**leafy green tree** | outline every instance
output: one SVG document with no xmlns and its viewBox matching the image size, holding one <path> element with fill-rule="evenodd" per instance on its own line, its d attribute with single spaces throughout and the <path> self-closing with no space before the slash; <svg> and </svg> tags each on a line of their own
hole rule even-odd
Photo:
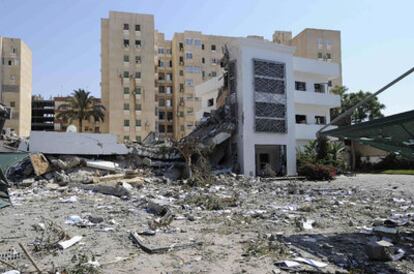
<svg viewBox="0 0 414 274">
<path fill-rule="evenodd" d="M 356 109 L 354 111 L 350 117 L 346 117 L 337 123 L 337 125 L 341 126 L 353 124 L 375 119 L 383 117 L 382 110 L 385 109 L 385 105 L 380 103 L 377 97 L 374 97 Z M 331 110 L 331 120 L 332 120 L 361 101 L 365 99 L 373 93 L 369 92 L 365 92 L 361 90 L 357 92 L 352 93 L 344 86 L 335 86 L 330 92 L 340 95 L 341 99 L 341 107 L 337 108 Z"/>
<path fill-rule="evenodd" d="M 83 132 L 83 121 L 88 120 L 92 118 L 96 121 L 104 121 L 104 117 L 105 107 L 97 103 L 95 97 L 91 96 L 89 92 L 83 89 L 73 90 L 73 92 L 67 103 L 63 104 L 58 107 L 58 112 L 57 119 L 62 119 L 70 121 L 78 121 L 79 127 L 79 132 Z"/>
</svg>

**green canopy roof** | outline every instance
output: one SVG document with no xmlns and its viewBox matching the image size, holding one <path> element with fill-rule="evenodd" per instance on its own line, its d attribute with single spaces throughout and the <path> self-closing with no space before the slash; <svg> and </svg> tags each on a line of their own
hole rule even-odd
<svg viewBox="0 0 414 274">
<path fill-rule="evenodd" d="M 337 137 L 356 141 L 360 143 L 372 146 L 386 151 L 393 152 L 409 159 L 414 159 L 414 110 L 406 112 L 357 124 L 326 131 L 319 133 L 322 135 Z"/>
</svg>

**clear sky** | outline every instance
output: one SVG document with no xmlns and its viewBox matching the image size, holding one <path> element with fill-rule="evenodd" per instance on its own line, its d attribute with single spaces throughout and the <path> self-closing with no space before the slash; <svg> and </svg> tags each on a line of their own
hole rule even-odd
<svg viewBox="0 0 414 274">
<path fill-rule="evenodd" d="M 155 27 L 170 39 L 174 32 L 189 30 L 203 31 L 203 33 L 233 36 L 261 35 L 270 40 L 274 30 L 292 30 L 294 35 L 307 27 L 334 29 L 342 31 L 343 74 L 344 84 L 353 91 L 359 90 L 374 91 L 414 65 L 414 1 L 356 0 L 262 0 L 110 0 L 0 0 L 0 36 L 21 38 L 29 45 L 33 54 L 33 94 L 41 94 L 46 97 L 69 94 L 73 89 L 80 88 L 88 89 L 96 96 L 100 96 L 100 18 L 107 17 L 110 10 L 155 14 Z M 385 114 L 391 114 L 414 109 L 414 74 L 379 97 L 387 107 Z"/>
</svg>

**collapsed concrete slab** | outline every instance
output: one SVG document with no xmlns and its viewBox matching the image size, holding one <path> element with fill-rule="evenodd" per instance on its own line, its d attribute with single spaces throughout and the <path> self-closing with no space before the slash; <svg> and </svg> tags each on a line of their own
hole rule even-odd
<svg viewBox="0 0 414 274">
<path fill-rule="evenodd" d="M 19 150 L 31 152 L 39 152 L 45 154 L 76 155 L 125 155 L 129 153 L 129 151 L 125 145 L 117 143 L 116 136 L 111 134 L 76 133 L 72 132 L 54 132 L 32 131 L 28 143 L 22 142 L 19 147 Z"/>
</svg>

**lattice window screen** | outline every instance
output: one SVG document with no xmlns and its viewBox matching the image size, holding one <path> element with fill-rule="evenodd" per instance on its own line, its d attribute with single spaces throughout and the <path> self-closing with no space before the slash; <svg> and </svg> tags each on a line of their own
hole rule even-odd
<svg viewBox="0 0 414 274">
<path fill-rule="evenodd" d="M 255 100 L 255 130 L 258 132 L 266 132 L 283 133 L 287 132 L 285 116 L 286 118 L 286 103 L 285 70 L 285 64 L 262 60 L 253 60 L 254 74 L 254 82 Z"/>
</svg>

